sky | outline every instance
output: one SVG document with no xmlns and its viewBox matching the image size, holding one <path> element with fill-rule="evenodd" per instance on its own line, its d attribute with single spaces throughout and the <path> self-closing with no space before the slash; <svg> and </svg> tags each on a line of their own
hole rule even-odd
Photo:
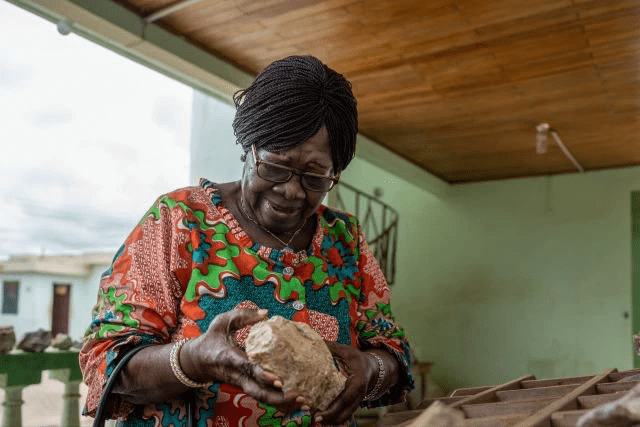
<svg viewBox="0 0 640 427">
<path fill-rule="evenodd" d="M 118 248 L 141 217 L 159 195 L 189 184 L 189 147 L 193 91 L 190 87 L 164 76 L 72 33 L 64 36 L 57 32 L 56 25 L 5 1 L 0 0 L 0 259 L 19 254 L 51 254 L 114 251 Z"/>
</svg>

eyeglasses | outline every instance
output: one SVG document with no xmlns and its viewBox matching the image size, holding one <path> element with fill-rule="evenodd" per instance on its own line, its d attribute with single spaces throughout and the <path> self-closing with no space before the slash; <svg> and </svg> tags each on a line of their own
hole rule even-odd
<svg viewBox="0 0 640 427">
<path fill-rule="evenodd" d="M 295 175 L 300 176 L 302 185 L 305 189 L 316 192 L 326 192 L 333 188 L 338 181 L 338 177 L 334 175 L 329 176 L 325 175 L 304 172 L 285 166 L 269 162 L 258 158 L 256 152 L 255 145 L 252 145 L 252 151 L 258 176 L 265 180 L 276 183 L 282 183 L 287 182 Z"/>
</svg>

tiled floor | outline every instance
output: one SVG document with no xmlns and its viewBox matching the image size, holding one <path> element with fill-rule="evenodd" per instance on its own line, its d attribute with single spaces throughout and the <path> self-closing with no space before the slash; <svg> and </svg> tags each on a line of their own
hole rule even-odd
<svg viewBox="0 0 640 427">
<path fill-rule="evenodd" d="M 23 427 L 49 427 L 60 426 L 63 402 L 64 383 L 54 380 L 48 378 L 48 374 L 45 370 L 43 374 L 43 380 L 40 384 L 27 387 L 23 390 L 23 397 L 24 403 L 22 409 L 22 417 Z M 80 417 L 81 427 L 88 427 L 92 425 L 93 419 L 88 417 Z M 83 383 L 80 388 L 81 396 L 80 407 L 83 407 L 87 389 Z M 4 401 L 5 392 L 0 388 L 0 401 Z M 3 408 L 0 404 L 0 418 L 2 420 Z"/>
</svg>

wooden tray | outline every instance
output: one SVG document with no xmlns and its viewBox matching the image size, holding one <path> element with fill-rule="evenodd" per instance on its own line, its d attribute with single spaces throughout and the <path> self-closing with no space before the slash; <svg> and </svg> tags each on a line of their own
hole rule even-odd
<svg viewBox="0 0 640 427">
<path fill-rule="evenodd" d="M 452 408 L 461 410 L 465 417 L 465 426 L 480 427 L 574 427 L 579 417 L 592 408 L 619 398 L 632 388 L 640 383 L 640 377 L 631 377 L 640 374 L 640 369 L 619 372 L 615 369 L 606 369 L 598 375 L 547 379 L 538 380 L 533 376 L 524 376 L 500 385 L 457 389 L 448 396 L 435 399 L 428 399 L 420 403 L 418 409 L 385 414 L 377 423 L 378 427 L 409 426 L 414 419 L 435 401 L 439 401 Z"/>
</svg>

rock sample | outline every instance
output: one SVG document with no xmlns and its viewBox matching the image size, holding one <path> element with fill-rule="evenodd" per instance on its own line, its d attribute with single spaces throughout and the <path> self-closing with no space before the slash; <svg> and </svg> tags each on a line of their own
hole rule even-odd
<svg viewBox="0 0 640 427">
<path fill-rule="evenodd" d="M 324 410 L 344 388 L 346 377 L 340 373 L 334 363 L 332 355 L 323 339 L 308 325 L 288 320 L 277 315 L 267 320 L 253 325 L 246 341 L 246 352 L 250 361 L 259 364 L 266 370 L 272 372 L 282 380 L 284 392 L 295 390 L 309 399 L 311 407 Z"/>
<path fill-rule="evenodd" d="M 65 334 L 60 333 L 56 335 L 56 336 L 51 342 L 51 346 L 54 348 L 61 350 L 69 350 L 72 346 L 73 343 L 72 338 Z"/>
<path fill-rule="evenodd" d="M 16 338 L 14 328 L 11 326 L 0 326 L 0 354 L 4 354 L 9 352 L 14 346 L 16 342 Z"/>
<path fill-rule="evenodd" d="M 450 408 L 441 402 L 437 401 L 431 405 L 415 419 L 406 425 L 406 427 L 465 427 L 465 417 L 462 411 Z"/>
<path fill-rule="evenodd" d="M 22 339 L 19 343 L 17 347 L 22 350 L 26 352 L 43 352 L 51 343 L 51 332 L 40 329 L 34 332 L 26 333 Z"/>
<path fill-rule="evenodd" d="M 599 406 L 586 413 L 578 420 L 577 427 L 630 427 L 640 425 L 640 384 L 619 399 Z"/>
</svg>

